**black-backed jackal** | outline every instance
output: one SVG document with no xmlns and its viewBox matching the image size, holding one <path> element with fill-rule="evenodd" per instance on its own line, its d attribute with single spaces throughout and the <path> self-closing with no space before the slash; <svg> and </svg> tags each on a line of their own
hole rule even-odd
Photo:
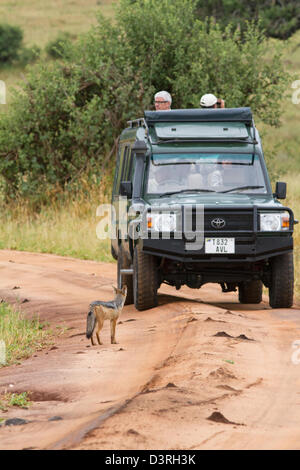
<svg viewBox="0 0 300 470">
<path fill-rule="evenodd" d="M 92 345 L 95 345 L 93 338 L 93 333 L 97 323 L 98 327 L 96 333 L 97 340 L 99 345 L 101 345 L 100 337 L 99 335 L 102 328 L 105 320 L 110 320 L 111 326 L 111 344 L 116 344 L 115 331 L 116 333 L 116 324 L 119 317 L 121 313 L 126 299 L 127 291 L 127 286 L 125 285 L 122 289 L 118 289 L 113 286 L 115 293 L 115 299 L 111 301 L 106 302 L 102 301 L 95 301 L 91 303 L 89 307 L 89 311 L 87 317 L 87 321 L 86 338 L 91 339 Z"/>
</svg>

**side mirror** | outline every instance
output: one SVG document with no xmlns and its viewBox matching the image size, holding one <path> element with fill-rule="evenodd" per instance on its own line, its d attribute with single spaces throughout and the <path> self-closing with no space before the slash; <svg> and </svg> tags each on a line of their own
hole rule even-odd
<svg viewBox="0 0 300 470">
<path fill-rule="evenodd" d="M 276 189 L 274 194 L 277 199 L 285 199 L 286 197 L 287 190 L 287 186 L 285 182 L 277 182 L 276 185 Z"/>
<path fill-rule="evenodd" d="M 132 198 L 132 182 L 128 181 L 121 181 L 120 186 L 120 194 L 121 196 L 125 196 L 130 199 Z"/>
</svg>

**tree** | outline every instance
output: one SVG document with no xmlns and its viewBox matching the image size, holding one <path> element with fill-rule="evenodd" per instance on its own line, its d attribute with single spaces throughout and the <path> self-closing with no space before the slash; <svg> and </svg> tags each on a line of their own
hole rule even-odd
<svg viewBox="0 0 300 470">
<path fill-rule="evenodd" d="M 4 178 L 7 197 L 11 197 L 18 193 L 25 196 L 43 199 L 47 189 L 52 187 L 69 188 L 82 172 L 101 177 L 104 168 L 112 162 L 117 138 L 128 120 L 143 115 L 143 110 L 152 106 L 154 92 L 166 88 L 173 95 L 173 108 L 198 107 L 201 94 L 212 92 L 224 98 L 228 106 L 251 106 L 256 116 L 268 124 L 277 125 L 280 117 L 280 103 L 287 79 L 280 56 L 280 51 L 275 48 L 271 54 L 262 32 L 253 24 L 247 25 L 243 36 L 229 25 L 224 31 L 219 25 L 208 21 L 201 21 L 195 17 L 196 0 L 141 0 L 137 3 L 127 0 L 121 0 L 114 23 L 99 16 L 97 25 L 74 43 L 66 43 L 63 57 L 53 62 L 41 62 L 30 68 L 22 91 L 17 91 L 9 112 L 0 116 L 0 172 Z"/>
<path fill-rule="evenodd" d="M 5 24 L 0 24 L 0 66 L 9 63 L 18 58 L 19 50 L 21 49 L 23 38 L 23 33 L 21 29 L 17 26 L 13 26 Z"/>
<path fill-rule="evenodd" d="M 300 4 L 299 0 L 197 0 L 197 16 L 201 19 L 208 17 L 212 17 L 225 28 L 229 24 L 239 27 L 243 32 L 246 28 L 247 21 L 253 21 L 258 22 L 260 19 L 260 27 L 266 31 L 267 36 L 282 39 L 287 39 L 296 31 L 300 28 Z"/>
</svg>

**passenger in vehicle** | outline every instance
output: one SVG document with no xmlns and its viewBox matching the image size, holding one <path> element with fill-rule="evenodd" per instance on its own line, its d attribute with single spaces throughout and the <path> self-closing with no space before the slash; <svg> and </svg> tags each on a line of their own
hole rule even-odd
<svg viewBox="0 0 300 470">
<path fill-rule="evenodd" d="M 225 108 L 225 101 L 222 99 L 216 97 L 215 95 L 211 94 L 206 94 L 202 96 L 200 100 L 200 104 L 201 108 L 210 109 L 214 109 Z"/>
<path fill-rule="evenodd" d="M 189 178 L 189 184 L 190 188 L 200 188 L 213 189 L 217 190 L 225 184 L 225 180 L 229 180 L 232 168 L 231 160 L 223 159 L 218 163 L 210 165 L 196 164 L 193 165 L 193 171 Z"/>
<path fill-rule="evenodd" d="M 155 166 L 153 165 L 151 169 L 151 176 L 148 181 L 148 192 L 153 193 L 165 192 L 172 191 L 180 190 L 182 187 L 186 187 L 186 176 L 183 177 L 182 165 L 161 165 Z"/>
<path fill-rule="evenodd" d="M 154 97 L 154 102 L 156 111 L 166 111 L 171 110 L 172 98 L 170 94 L 166 91 L 161 91 L 157 93 L 156 93 Z"/>
</svg>

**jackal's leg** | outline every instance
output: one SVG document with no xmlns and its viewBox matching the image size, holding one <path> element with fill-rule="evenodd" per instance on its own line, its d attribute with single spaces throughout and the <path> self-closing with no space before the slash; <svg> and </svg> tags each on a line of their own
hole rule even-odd
<svg viewBox="0 0 300 470">
<path fill-rule="evenodd" d="M 93 338 L 93 333 L 91 337 L 91 342 L 94 347 L 95 344 Z"/>
<path fill-rule="evenodd" d="M 117 319 L 112 319 L 111 322 L 111 344 L 117 344 L 115 336 L 116 325 Z"/>
<path fill-rule="evenodd" d="M 100 345 L 104 344 L 100 341 L 100 336 L 99 334 L 103 326 L 104 321 L 100 322 L 99 320 L 98 322 L 98 328 L 96 334 L 97 340 L 99 345 Z"/>
</svg>

